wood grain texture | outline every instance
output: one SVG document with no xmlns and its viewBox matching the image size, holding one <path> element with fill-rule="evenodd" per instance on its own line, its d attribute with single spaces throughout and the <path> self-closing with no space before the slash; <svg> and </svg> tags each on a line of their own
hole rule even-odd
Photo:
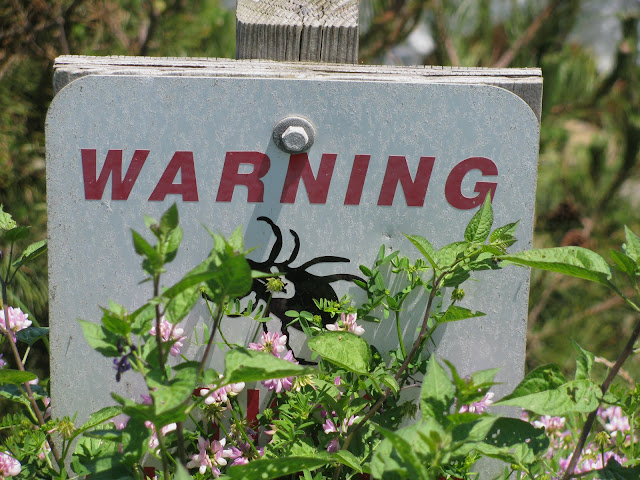
<svg viewBox="0 0 640 480">
<path fill-rule="evenodd" d="M 298 62 L 294 63 L 248 60 L 242 61 L 227 59 L 197 58 L 123 57 L 61 56 L 56 59 L 54 66 L 54 89 L 56 93 L 73 80 L 86 75 L 126 75 L 235 77 L 313 79 L 345 81 L 370 81 L 430 83 L 478 84 L 491 85 L 509 90 L 524 100 L 540 120 L 542 101 L 542 71 L 537 68 L 509 68 L 505 69 L 419 66 L 409 67 L 358 65 L 347 65 Z"/>
<path fill-rule="evenodd" d="M 328 63 L 357 63 L 358 43 L 358 0 L 238 0 L 236 12 L 236 59 L 258 59 L 282 61 L 304 61 Z"/>
</svg>

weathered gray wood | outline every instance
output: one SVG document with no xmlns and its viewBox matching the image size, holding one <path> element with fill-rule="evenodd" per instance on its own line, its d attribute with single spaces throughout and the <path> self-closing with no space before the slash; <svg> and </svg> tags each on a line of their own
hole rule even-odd
<svg viewBox="0 0 640 480">
<path fill-rule="evenodd" d="M 73 80 L 86 75 L 210 76 L 219 77 L 291 78 L 306 79 L 325 79 L 330 76 L 333 81 L 370 81 L 430 83 L 483 84 L 496 86 L 511 91 L 526 102 L 540 120 L 542 100 L 542 74 L 539 68 L 515 68 L 503 69 L 448 67 L 408 67 L 295 63 L 260 61 L 241 61 L 226 59 L 136 57 L 114 57 L 62 56 L 57 58 L 54 67 L 54 89 L 56 93 Z"/>
<path fill-rule="evenodd" d="M 236 12 L 237 23 L 236 30 L 236 59 L 258 59 L 284 61 L 302 61 L 332 63 L 357 63 L 358 43 L 358 0 L 238 0 Z"/>
</svg>

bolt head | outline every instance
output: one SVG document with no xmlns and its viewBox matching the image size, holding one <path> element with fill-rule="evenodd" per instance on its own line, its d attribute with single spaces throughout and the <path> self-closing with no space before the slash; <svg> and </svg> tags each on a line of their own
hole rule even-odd
<svg viewBox="0 0 640 480">
<path fill-rule="evenodd" d="M 304 150 L 307 145 L 309 138 L 307 133 L 303 127 L 299 126 L 289 126 L 283 133 L 281 138 L 283 144 L 289 151 L 294 152 L 300 152 Z"/>
</svg>

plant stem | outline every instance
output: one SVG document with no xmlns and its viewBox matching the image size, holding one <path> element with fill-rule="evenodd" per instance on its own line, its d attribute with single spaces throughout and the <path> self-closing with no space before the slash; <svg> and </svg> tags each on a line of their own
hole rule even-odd
<svg viewBox="0 0 640 480">
<path fill-rule="evenodd" d="M 602 396 L 605 394 L 624 363 L 633 351 L 634 345 L 640 335 L 640 319 L 636 325 L 628 341 L 601 386 Z M 592 427 L 596 417 L 598 409 L 603 401 L 600 401 L 597 408 L 589 414 L 582 430 L 581 435 L 572 455 L 571 459 L 561 480 L 568 480 L 574 476 L 573 473 Z"/>
<path fill-rule="evenodd" d="M 216 305 L 216 314 L 214 318 L 214 323 L 202 358 L 200 364 L 198 368 L 198 379 L 201 374 L 208 359 L 215 335 L 219 324 L 224 312 L 224 305 Z"/>
<path fill-rule="evenodd" d="M 395 320 L 398 339 L 402 355 L 406 360 L 406 351 L 401 330 L 399 318 L 399 311 L 395 310 Z"/>
<path fill-rule="evenodd" d="M 426 338 L 429 331 L 432 334 L 434 327 L 428 331 L 428 321 L 430 317 L 433 301 L 438 291 L 437 286 L 444 274 L 434 282 L 428 301 L 421 330 L 410 352 L 394 377 L 397 381 L 401 377 L 406 370 Z M 366 422 L 370 420 L 381 407 L 391 393 L 391 388 L 387 388 L 383 394 L 370 409 L 360 422 L 356 424 L 343 443 L 342 450 L 347 450 L 356 433 Z M 334 480 L 338 480 L 341 469 L 341 465 L 339 464 L 334 475 Z"/>
<path fill-rule="evenodd" d="M 37 404 L 29 383 L 23 383 L 27 396 L 35 414 L 39 425 L 44 428 L 45 422 L 42 413 Z M 9 329 L 0 328 L 1 332 L 6 335 L 17 366 L 19 370 L 24 372 L 25 368 L 16 345 L 10 332 Z M 7 283 L 1 280 L 3 309 L 4 313 L 5 323 L 8 327 L 9 320 L 7 290 Z M 60 470 L 61 468 L 61 458 L 56 446 L 51 435 L 43 429 L 57 465 Z"/>
</svg>

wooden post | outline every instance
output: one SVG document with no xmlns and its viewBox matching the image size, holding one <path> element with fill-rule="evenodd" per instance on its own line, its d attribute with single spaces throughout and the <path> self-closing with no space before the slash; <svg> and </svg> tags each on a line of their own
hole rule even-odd
<svg viewBox="0 0 640 480">
<path fill-rule="evenodd" d="M 359 0 L 237 0 L 236 59 L 260 59 L 282 61 L 300 61 L 330 63 L 357 63 L 358 45 L 358 14 Z"/>
</svg>

